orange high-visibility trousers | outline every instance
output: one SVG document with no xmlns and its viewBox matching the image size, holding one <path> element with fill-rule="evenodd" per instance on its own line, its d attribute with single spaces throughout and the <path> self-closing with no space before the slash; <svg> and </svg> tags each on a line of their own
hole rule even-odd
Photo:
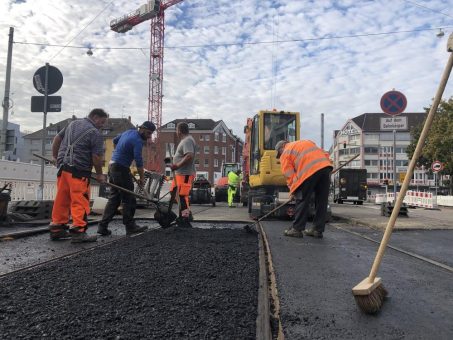
<svg viewBox="0 0 453 340">
<path fill-rule="evenodd" d="M 72 215 L 72 225 L 75 227 L 85 228 L 87 224 L 87 217 L 90 212 L 90 187 L 88 178 L 74 178 L 71 172 L 62 171 L 60 176 L 57 179 L 57 193 L 54 202 L 52 213 L 52 224 L 67 224 L 69 221 L 69 215 Z"/>
<path fill-rule="evenodd" d="M 183 203 L 182 206 L 182 210 L 186 210 L 186 209 L 190 211 L 189 197 L 192 186 L 195 176 L 193 175 L 175 175 L 175 178 L 177 183 L 179 196 L 184 199 L 184 201 L 186 206 L 185 208 Z M 175 186 L 175 180 L 173 180 L 170 191 L 174 191 L 173 190 Z"/>
</svg>

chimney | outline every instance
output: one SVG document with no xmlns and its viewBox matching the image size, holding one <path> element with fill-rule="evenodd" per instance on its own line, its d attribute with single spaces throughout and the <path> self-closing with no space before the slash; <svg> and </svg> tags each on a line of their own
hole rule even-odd
<svg viewBox="0 0 453 340">
<path fill-rule="evenodd" d="M 131 116 L 128 116 L 128 121 L 131 122 Z"/>
<path fill-rule="evenodd" d="M 74 115 L 72 115 L 72 120 L 76 120 L 76 116 Z"/>
</svg>

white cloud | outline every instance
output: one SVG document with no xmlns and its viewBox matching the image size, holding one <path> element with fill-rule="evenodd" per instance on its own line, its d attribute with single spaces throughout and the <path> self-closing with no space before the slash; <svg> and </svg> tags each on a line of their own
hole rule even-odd
<svg viewBox="0 0 453 340">
<path fill-rule="evenodd" d="M 222 119 L 240 138 L 247 118 L 262 109 L 276 108 L 301 112 L 303 137 L 320 142 L 320 113 L 325 113 L 325 145 L 330 145 L 332 130 L 341 128 L 346 119 L 367 112 L 380 112 L 379 101 L 383 93 L 395 87 L 407 95 L 408 102 L 407 111 L 420 111 L 431 103 L 448 57 L 445 50 L 446 39 L 453 29 L 447 28 L 443 39 L 436 38 L 436 30 L 385 35 L 316 40 L 322 38 L 453 26 L 453 0 L 417 1 L 435 11 L 430 11 L 407 1 L 290 1 L 252 0 L 216 1 L 186 0 L 166 10 L 165 42 L 167 47 L 164 52 L 163 122 L 182 117 Z M 30 112 L 30 97 L 38 94 L 32 86 L 32 74 L 46 62 L 59 68 L 65 77 L 63 87 L 56 95 L 63 96 L 63 113 L 48 113 L 48 122 L 56 122 L 72 115 L 83 116 L 93 107 L 103 107 L 114 117 L 131 115 L 133 122 L 137 124 L 146 119 L 148 110 L 149 46 L 150 37 L 149 22 L 142 23 L 126 34 L 119 34 L 109 30 L 109 21 L 138 8 L 146 0 L 120 1 L 70 1 L 40 0 L 16 1 L 0 0 L 0 89 L 4 89 L 8 27 L 15 26 L 11 88 L 14 109 L 10 120 L 21 125 L 22 129 L 37 130 L 42 124 L 42 114 Z M 94 54 L 90 57 L 86 55 L 86 49 L 25 45 L 19 42 L 65 45 L 72 39 L 70 46 L 92 46 Z M 277 39 L 284 41 L 294 39 L 306 41 L 276 43 L 214 46 L 225 43 L 273 42 Z M 449 84 L 444 95 L 447 99 L 453 95 L 453 85 Z M 209 47 L 175 48 L 175 46 L 214 45 Z M 144 48 L 140 50 L 117 49 L 113 48 Z M 106 10 L 90 23 L 107 6 Z"/>
</svg>

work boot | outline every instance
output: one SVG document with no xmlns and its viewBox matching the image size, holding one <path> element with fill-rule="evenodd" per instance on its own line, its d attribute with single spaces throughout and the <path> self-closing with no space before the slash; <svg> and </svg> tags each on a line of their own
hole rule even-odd
<svg viewBox="0 0 453 340">
<path fill-rule="evenodd" d="M 77 243 L 96 242 L 97 240 L 97 236 L 95 235 L 89 235 L 86 233 L 86 229 L 78 228 L 72 228 L 70 229 L 71 239 L 71 243 Z"/>
<path fill-rule="evenodd" d="M 302 238 L 303 238 L 303 232 L 291 227 L 291 228 L 284 231 L 284 235 L 289 237 Z"/>
<path fill-rule="evenodd" d="M 304 233 L 306 236 L 310 236 L 315 238 L 319 238 L 319 239 L 323 238 L 323 232 L 318 231 L 313 228 L 309 228 L 304 231 Z"/>
<path fill-rule="evenodd" d="M 97 233 L 101 235 L 102 236 L 108 236 L 112 234 L 111 230 L 109 230 L 107 226 L 99 224 L 98 226 Z"/>
<path fill-rule="evenodd" d="M 69 229 L 68 225 L 64 224 L 53 224 L 49 225 L 50 236 L 50 240 L 54 241 L 65 240 L 70 239 L 70 235 L 67 229 Z"/>
<path fill-rule="evenodd" d="M 132 225 L 126 228 L 126 235 L 130 235 L 140 233 L 145 231 L 149 228 L 146 226 L 138 226 L 135 224 Z"/>
</svg>

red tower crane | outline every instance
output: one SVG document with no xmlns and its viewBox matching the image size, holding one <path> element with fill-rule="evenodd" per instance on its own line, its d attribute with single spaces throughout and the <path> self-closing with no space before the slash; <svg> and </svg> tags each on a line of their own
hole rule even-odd
<svg viewBox="0 0 453 340">
<path fill-rule="evenodd" d="M 156 131 L 153 135 L 147 149 L 146 166 L 149 170 L 160 171 L 163 163 L 163 148 L 159 148 L 159 143 L 160 131 L 162 123 L 162 107 L 163 69 L 164 45 L 165 16 L 164 15 L 166 9 L 184 0 L 149 0 L 147 4 L 141 6 L 136 10 L 122 17 L 112 20 L 110 24 L 111 29 L 116 32 L 123 33 L 131 29 L 138 24 L 149 19 L 151 20 L 150 29 L 151 33 L 150 46 L 149 88 L 148 107 L 148 120 L 152 121 L 156 126 Z"/>
</svg>

